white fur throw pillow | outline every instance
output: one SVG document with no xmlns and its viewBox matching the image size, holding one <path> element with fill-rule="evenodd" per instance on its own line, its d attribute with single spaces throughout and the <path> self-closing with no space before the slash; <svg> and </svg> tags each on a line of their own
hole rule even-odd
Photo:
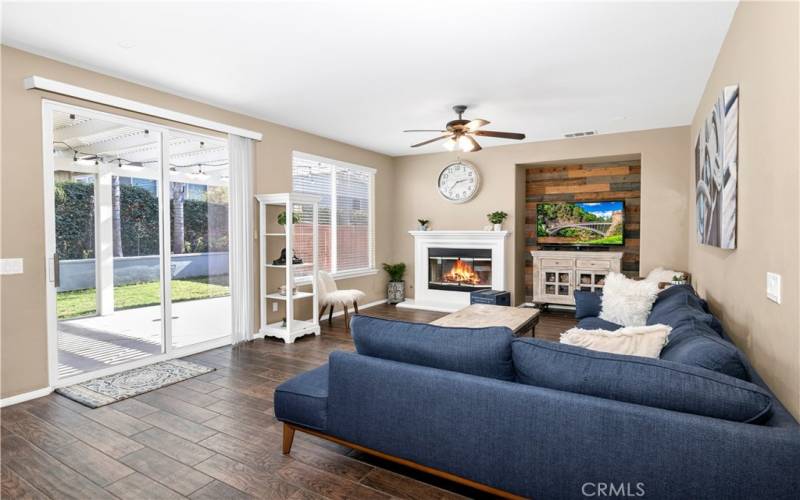
<svg viewBox="0 0 800 500">
<path fill-rule="evenodd" d="M 606 278 L 602 296 L 602 308 L 599 318 L 625 326 L 644 326 L 658 293 L 658 282 L 646 280 L 636 281 L 628 278 L 621 274 L 611 272 Z"/>
<path fill-rule="evenodd" d="M 596 330 L 585 330 L 578 328 L 571 329 L 561 334 L 560 343 L 582 347 L 592 350 L 625 355 L 630 355 L 654 358 L 658 358 L 672 328 L 666 325 L 658 324 L 649 326 L 635 327 L 625 327 L 616 331 Z"/>
<path fill-rule="evenodd" d="M 649 281 L 653 281 L 657 283 L 664 282 L 671 282 L 674 276 L 679 274 L 681 275 L 684 273 L 668 269 L 663 269 L 662 267 L 658 267 L 649 272 L 645 280 Z"/>
</svg>

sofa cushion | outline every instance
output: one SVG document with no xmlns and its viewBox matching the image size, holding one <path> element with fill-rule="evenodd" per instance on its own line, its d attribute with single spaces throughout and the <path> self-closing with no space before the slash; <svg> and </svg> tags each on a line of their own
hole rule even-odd
<svg viewBox="0 0 800 500">
<path fill-rule="evenodd" d="M 578 290 L 574 291 L 575 309 L 575 318 L 578 320 L 588 317 L 598 317 L 601 311 L 602 305 L 602 295 L 598 293 Z"/>
<path fill-rule="evenodd" d="M 351 322 L 351 333 L 358 353 L 363 355 L 481 376 L 510 381 L 515 378 L 511 357 L 511 341 L 513 337 L 511 330 L 505 327 L 479 328 L 452 328 L 420 323 L 414 323 L 356 315 Z"/>
<path fill-rule="evenodd" d="M 721 338 L 709 325 L 702 321 L 695 319 L 690 319 L 678 323 L 673 329 L 669 336 L 667 345 L 662 349 L 661 359 L 706 369 L 721 373 L 744 380 L 750 379 L 746 365 L 742 359 L 744 355 L 730 342 Z"/>
<path fill-rule="evenodd" d="M 768 418 L 772 405 L 772 397 L 759 386 L 731 377 L 692 366 L 662 360 L 597 352 L 581 348 L 535 339 L 517 339 L 512 342 L 513 359 L 518 381 L 525 384 L 670 410 L 742 422 L 760 422 Z"/>
<path fill-rule="evenodd" d="M 647 320 L 647 325 L 658 324 L 666 324 L 676 328 L 681 322 L 695 319 L 705 323 L 721 336 L 723 332 L 721 325 L 717 319 L 707 311 L 705 302 L 697 296 L 689 285 L 672 286 L 660 293 Z"/>
<path fill-rule="evenodd" d="M 278 420 L 285 421 L 318 430 L 326 431 L 327 419 L 327 406 L 329 381 L 328 376 L 328 363 L 317 368 L 296 376 L 281 384 L 275 389 L 274 398 L 274 407 L 275 415 Z"/>
<path fill-rule="evenodd" d="M 618 324 L 595 317 L 590 316 L 582 319 L 579 321 L 577 326 L 582 329 L 591 330 L 601 330 L 614 331 L 624 327 Z"/>
</svg>

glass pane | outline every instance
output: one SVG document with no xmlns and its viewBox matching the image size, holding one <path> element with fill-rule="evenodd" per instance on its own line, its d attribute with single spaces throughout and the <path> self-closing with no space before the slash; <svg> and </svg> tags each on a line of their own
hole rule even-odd
<svg viewBox="0 0 800 500">
<path fill-rule="evenodd" d="M 556 281 L 556 274 L 553 272 L 546 272 L 545 275 L 545 281 L 551 283 Z"/>
<path fill-rule="evenodd" d="M 318 221 L 318 264 L 320 270 L 332 271 L 332 195 L 331 197 L 333 167 L 330 165 L 297 157 L 293 158 L 293 191 L 315 195 L 320 197 Z M 312 262 L 312 245 L 311 234 L 312 212 L 296 206 L 295 214 L 299 216 L 299 221 L 295 226 L 294 248 L 296 255 L 305 262 Z M 294 276 L 298 277 L 312 273 L 310 268 L 300 268 Z"/>
<path fill-rule="evenodd" d="M 559 283 L 569 283 L 570 279 L 570 277 L 569 273 L 559 273 L 558 279 Z"/>
<path fill-rule="evenodd" d="M 549 295 L 555 295 L 555 291 L 556 291 L 555 285 L 546 285 L 545 289 L 545 293 Z"/>
<path fill-rule="evenodd" d="M 170 201 L 172 346 L 177 348 L 231 335 L 231 309 L 229 279 L 229 236 L 228 221 L 229 199 L 229 173 L 227 140 L 216 138 L 172 133 L 169 140 L 170 172 Z"/>
<path fill-rule="evenodd" d="M 567 286 L 559 285 L 558 288 L 558 295 L 569 295 L 569 287 Z"/>
<path fill-rule="evenodd" d="M 369 189 L 371 176 L 366 173 L 347 169 L 337 168 L 336 173 L 337 223 L 337 271 L 341 271 L 370 268 L 369 236 Z"/>
<path fill-rule="evenodd" d="M 55 236 L 59 275 L 57 294 L 59 378 L 63 378 L 123 364 L 162 352 L 161 301 L 158 180 L 160 176 L 160 137 L 145 129 L 87 115 L 57 111 L 53 115 L 53 148 L 55 207 Z"/>
</svg>

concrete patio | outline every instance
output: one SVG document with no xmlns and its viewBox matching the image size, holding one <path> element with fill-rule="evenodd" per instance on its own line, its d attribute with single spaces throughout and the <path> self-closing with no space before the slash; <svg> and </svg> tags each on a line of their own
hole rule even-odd
<svg viewBox="0 0 800 500">
<path fill-rule="evenodd" d="M 160 305 L 116 311 L 108 315 L 58 321 L 58 377 L 64 378 L 118 365 L 161 353 L 162 322 Z M 172 346 L 178 348 L 227 336 L 231 328 L 231 296 L 172 303 Z"/>
</svg>

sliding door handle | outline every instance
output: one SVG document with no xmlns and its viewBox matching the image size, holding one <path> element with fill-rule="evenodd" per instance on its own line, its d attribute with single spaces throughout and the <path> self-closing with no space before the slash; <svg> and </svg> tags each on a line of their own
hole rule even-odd
<svg viewBox="0 0 800 500">
<path fill-rule="evenodd" d="M 60 287 L 60 264 L 58 254 L 56 251 L 53 255 L 53 283 L 56 288 Z"/>
</svg>

